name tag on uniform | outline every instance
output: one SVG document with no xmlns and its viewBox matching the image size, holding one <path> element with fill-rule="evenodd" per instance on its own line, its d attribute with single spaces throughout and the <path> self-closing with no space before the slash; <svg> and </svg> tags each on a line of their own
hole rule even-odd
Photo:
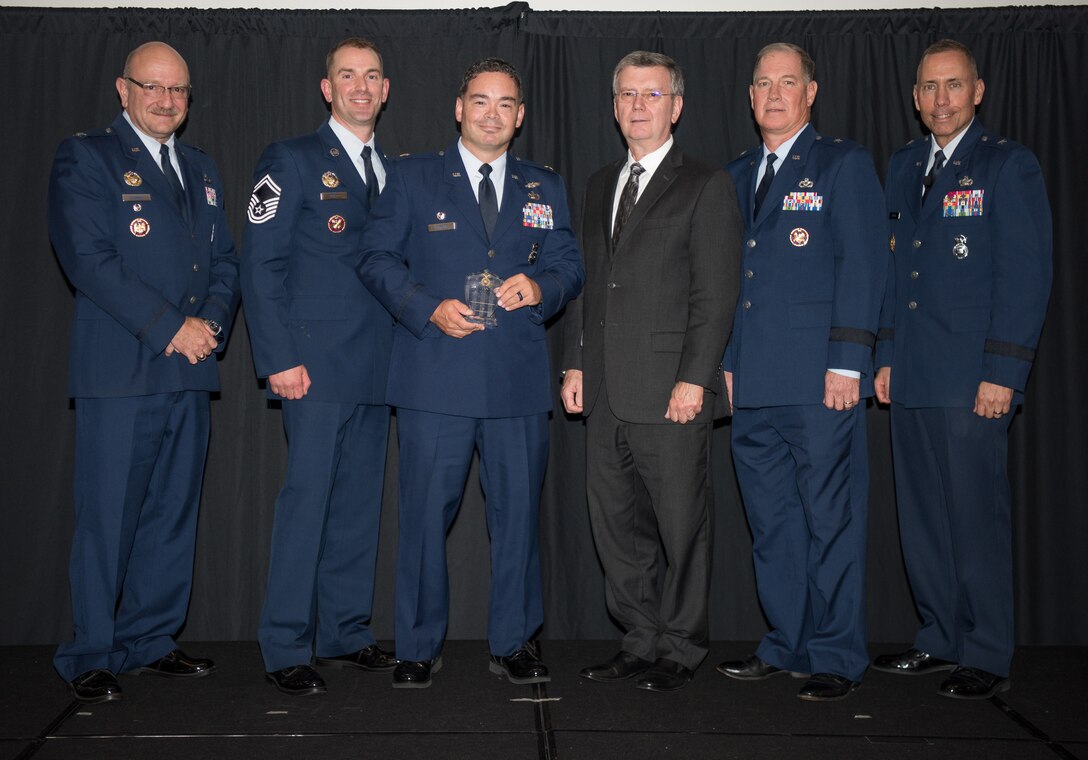
<svg viewBox="0 0 1088 760">
<path fill-rule="evenodd" d="M 338 192 L 320 192 L 320 198 L 322 201 L 331 200 L 347 200 L 348 196 L 347 192 L 342 191 Z"/>
<path fill-rule="evenodd" d="M 427 225 L 428 232 L 433 232 L 453 230 L 456 230 L 456 223 L 452 221 L 449 222 L 435 223 Z"/>
<path fill-rule="evenodd" d="M 151 194 L 122 194 L 122 202 L 149 201 L 151 200 Z"/>
<path fill-rule="evenodd" d="M 792 192 L 784 196 L 782 210 L 785 211 L 818 211 L 822 209 L 823 197 L 815 192 Z"/>
<path fill-rule="evenodd" d="M 943 217 L 949 218 L 954 217 L 970 217 L 983 215 L 984 190 L 961 190 L 948 192 L 943 198 Z"/>
<path fill-rule="evenodd" d="M 547 204 L 535 203 L 530 202 L 523 205 L 523 226 L 544 229 L 554 229 L 553 212 L 551 206 Z"/>
</svg>

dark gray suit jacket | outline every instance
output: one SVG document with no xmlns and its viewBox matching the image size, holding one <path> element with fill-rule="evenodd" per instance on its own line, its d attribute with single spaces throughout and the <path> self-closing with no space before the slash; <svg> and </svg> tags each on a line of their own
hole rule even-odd
<svg viewBox="0 0 1088 760">
<path fill-rule="evenodd" d="M 582 211 L 580 240 L 586 267 L 586 281 L 582 295 L 570 305 L 566 319 L 563 368 L 583 371 L 583 410 L 590 415 L 604 381 L 614 415 L 629 423 L 673 424 L 664 417 L 672 389 L 678 380 L 700 385 L 715 395 L 706 395 L 698 422 L 725 414 L 720 362 L 730 331 L 739 287 L 741 223 L 733 181 L 725 171 L 704 165 L 683 154 L 675 143 L 643 191 L 613 251 L 611 218 L 617 179 L 626 159 L 605 166 L 589 179 Z"/>
</svg>

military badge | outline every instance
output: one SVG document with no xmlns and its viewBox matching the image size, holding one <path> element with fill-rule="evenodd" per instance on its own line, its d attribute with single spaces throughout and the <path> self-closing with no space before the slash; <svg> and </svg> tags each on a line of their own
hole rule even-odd
<svg viewBox="0 0 1088 760">
<path fill-rule="evenodd" d="M 807 189 L 812 188 L 814 184 L 810 178 L 805 178 L 800 181 L 798 186 L 803 189 Z"/>
<path fill-rule="evenodd" d="M 335 157 L 339 157 L 340 153 L 339 149 L 334 147 L 335 148 L 331 148 L 329 152 L 330 156 Z"/>
<path fill-rule="evenodd" d="M 818 211 L 822 209 L 823 197 L 817 193 L 811 192 L 792 192 L 783 197 L 782 211 Z"/>
<path fill-rule="evenodd" d="M 537 181 L 533 181 L 526 183 L 525 188 L 528 189 L 532 189 L 540 186 L 541 183 Z"/>
<path fill-rule="evenodd" d="M 282 191 L 267 173 L 256 184 L 248 204 L 247 217 L 250 222 L 256 224 L 261 224 L 271 220 L 275 217 Z"/>
<path fill-rule="evenodd" d="M 533 243 L 531 247 L 530 252 L 528 256 L 528 263 L 532 264 L 535 263 L 538 258 L 538 254 L 540 247 L 540 243 Z"/>
<path fill-rule="evenodd" d="M 891 235 L 889 243 L 890 251 L 893 252 L 895 251 L 895 247 L 896 241 L 894 234 L 892 235 Z"/>
<path fill-rule="evenodd" d="M 944 196 L 942 216 L 946 218 L 957 217 L 968 217 L 983 216 L 984 190 L 967 190 L 951 191 Z"/>
<path fill-rule="evenodd" d="M 143 181 L 139 174 L 134 171 L 127 171 L 123 176 L 124 182 L 131 187 L 137 187 L 141 185 Z"/>
<path fill-rule="evenodd" d="M 130 232 L 136 237 L 141 238 L 146 236 L 150 230 L 150 226 L 146 219 L 140 218 L 135 218 L 130 224 Z"/>
<path fill-rule="evenodd" d="M 207 204 L 211 206 L 217 206 L 217 198 L 216 189 L 213 187 L 206 187 L 205 188 Z"/>
<path fill-rule="evenodd" d="M 339 215 L 335 215 L 330 217 L 327 224 L 330 231 L 337 234 L 342 233 L 346 227 L 346 223 L 343 217 Z"/>
<path fill-rule="evenodd" d="M 967 240 L 966 236 L 961 234 L 954 237 L 953 256 L 958 260 L 964 260 L 969 254 L 969 250 L 966 244 Z"/>
<path fill-rule="evenodd" d="M 323 185 L 329 188 L 334 188 L 338 187 L 340 183 L 339 179 L 335 173 L 331 171 L 328 171 L 323 174 L 321 178 Z"/>
<path fill-rule="evenodd" d="M 526 203 L 523 208 L 523 226 L 544 229 L 554 229 L 553 211 L 551 206 L 546 204 L 532 203 Z"/>
<path fill-rule="evenodd" d="M 539 193 L 532 191 L 530 191 L 527 196 L 530 201 L 538 201 L 542 198 Z"/>
<path fill-rule="evenodd" d="M 436 214 L 436 219 L 440 221 L 446 220 L 445 219 L 447 214 L 443 211 L 438 211 Z"/>
<path fill-rule="evenodd" d="M 973 183 L 973 179 L 968 176 L 964 176 L 959 179 L 959 185 L 962 187 L 970 187 Z"/>
<path fill-rule="evenodd" d="M 803 247 L 807 245 L 810 237 L 808 231 L 803 228 L 795 228 L 789 233 L 789 242 L 796 247 Z"/>
</svg>

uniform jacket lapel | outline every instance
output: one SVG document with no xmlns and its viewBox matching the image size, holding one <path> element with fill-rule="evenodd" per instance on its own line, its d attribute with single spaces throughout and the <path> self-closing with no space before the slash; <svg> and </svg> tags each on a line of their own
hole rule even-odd
<svg viewBox="0 0 1088 760">
<path fill-rule="evenodd" d="M 444 176 L 450 201 L 459 211 L 461 216 L 483 241 L 488 241 L 478 203 L 474 194 L 456 142 L 445 151 Z"/>
<path fill-rule="evenodd" d="M 367 188 L 354 163 L 353 159 L 342 145 L 326 121 L 316 132 L 324 145 L 324 155 L 328 163 L 328 169 L 336 175 L 347 191 L 349 200 L 361 208 L 366 208 Z"/>
<path fill-rule="evenodd" d="M 604 191 L 601 195 L 602 199 L 601 218 L 602 232 L 605 245 L 610 257 L 614 255 L 614 249 L 612 243 L 612 212 L 616 202 L 616 197 L 623 189 L 617 187 L 618 178 L 626 162 L 625 159 L 616 162 L 608 176 L 607 183 L 604 187 Z"/>
<path fill-rule="evenodd" d="M 960 188 L 960 179 L 968 175 L 971 155 L 982 134 L 982 126 L 976 117 L 969 128 L 931 190 L 930 196 L 922 208 L 922 216 L 929 217 L 935 214 L 939 216 L 943 214 L 943 198 L 947 193 Z M 922 155 L 923 171 L 928 159 L 929 137 L 923 142 L 927 150 Z"/>
<path fill-rule="evenodd" d="M 122 115 L 118 115 L 111 127 L 120 139 L 125 157 L 132 161 L 132 168 L 140 177 L 155 204 L 169 210 L 164 213 L 172 213 L 177 215 L 179 223 L 184 223 L 181 210 L 173 200 L 174 194 L 168 183 L 159 163 L 159 156 L 149 154 L 143 142 Z M 191 195 L 190 189 L 193 183 L 186 174 L 186 194 L 187 200 Z M 183 158 L 182 162 L 185 167 L 191 163 Z"/>
<path fill-rule="evenodd" d="M 512 153 L 508 153 L 506 164 L 506 175 L 504 179 L 502 202 L 493 233 L 493 239 L 498 241 L 510 228 L 516 219 L 520 217 L 525 199 L 519 163 Z"/>
<path fill-rule="evenodd" d="M 774 178 L 753 225 L 757 227 L 782 206 L 782 198 L 804 178 L 806 171 L 806 164 L 813 145 L 819 136 L 810 123 L 802 131 L 792 146 L 788 154 L 779 156 Z M 754 204 L 754 188 L 752 201 Z"/>
<path fill-rule="evenodd" d="M 676 142 L 654 172 L 647 186 L 642 191 L 630 215 L 621 232 L 617 245 L 617 249 L 621 248 L 635 234 L 638 226 L 650 210 L 676 179 L 678 166 L 682 165 L 682 154 Z"/>
</svg>

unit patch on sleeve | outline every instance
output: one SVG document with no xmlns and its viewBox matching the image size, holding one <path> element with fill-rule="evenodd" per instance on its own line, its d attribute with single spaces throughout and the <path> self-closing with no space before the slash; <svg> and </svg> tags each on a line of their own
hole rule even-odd
<svg viewBox="0 0 1088 760">
<path fill-rule="evenodd" d="M 256 184 L 248 204 L 247 217 L 250 222 L 256 224 L 262 224 L 274 218 L 282 192 L 281 188 L 266 173 Z"/>
</svg>

